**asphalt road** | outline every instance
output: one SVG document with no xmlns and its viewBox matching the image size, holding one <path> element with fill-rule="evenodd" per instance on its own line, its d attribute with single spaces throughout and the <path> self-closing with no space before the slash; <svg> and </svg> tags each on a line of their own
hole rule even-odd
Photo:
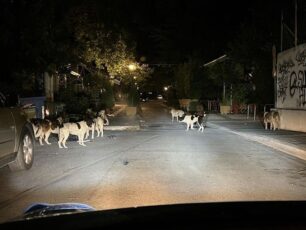
<svg viewBox="0 0 306 230">
<path fill-rule="evenodd" d="M 306 166 L 305 162 L 260 144 L 253 142 L 209 124 L 203 133 L 193 130 L 186 132 L 184 124 L 175 122 L 171 124 L 171 117 L 167 109 L 159 102 L 149 102 L 143 104 L 143 129 L 139 131 L 105 131 L 104 136 L 87 143 L 87 147 L 81 146 L 74 142 L 67 142 L 68 149 L 59 149 L 55 142 L 50 146 L 38 146 L 33 167 L 27 171 L 11 173 L 7 168 L 0 169 L 0 223 L 20 215 L 27 206 L 35 202 L 57 203 L 62 202 L 77 202 L 86 203 L 97 209 L 107 209 L 164 204 L 201 202 L 249 200 L 306 200 Z"/>
</svg>

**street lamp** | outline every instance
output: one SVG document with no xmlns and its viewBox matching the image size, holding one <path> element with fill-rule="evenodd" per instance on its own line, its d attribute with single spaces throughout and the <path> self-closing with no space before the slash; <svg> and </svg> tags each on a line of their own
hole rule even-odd
<svg viewBox="0 0 306 230">
<path fill-rule="evenodd" d="M 129 64 L 128 67 L 130 71 L 135 71 L 136 70 L 136 66 L 133 64 Z"/>
</svg>

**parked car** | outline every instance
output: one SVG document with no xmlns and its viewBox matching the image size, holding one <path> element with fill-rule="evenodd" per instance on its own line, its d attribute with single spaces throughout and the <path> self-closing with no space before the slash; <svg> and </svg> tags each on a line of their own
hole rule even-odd
<svg viewBox="0 0 306 230">
<path fill-rule="evenodd" d="M 32 126 L 27 120 L 27 115 L 21 108 L 16 106 L 12 106 L 11 101 L 7 99 L 7 97 L 0 93 L 0 167 L 8 165 L 12 171 L 22 170 L 31 168 L 34 158 L 34 136 Z"/>
</svg>

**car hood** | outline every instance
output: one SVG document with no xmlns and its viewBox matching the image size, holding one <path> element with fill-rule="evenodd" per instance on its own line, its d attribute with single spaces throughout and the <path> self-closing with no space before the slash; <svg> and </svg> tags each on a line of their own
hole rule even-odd
<svg viewBox="0 0 306 230">
<path fill-rule="evenodd" d="M 139 207 L 97 211 L 93 211 L 92 207 L 82 204 L 61 204 L 51 205 L 49 204 L 44 207 L 36 208 L 31 207 L 25 212 L 25 216 L 36 213 L 35 215 L 41 217 L 41 212 L 37 210 L 54 210 L 51 216 L 42 215 L 44 218 L 39 218 L 33 219 L 33 217 L 22 220 L 6 223 L 0 225 L 1 229 L 8 229 L 31 228 L 44 229 L 47 225 L 49 229 L 100 229 L 118 228 L 149 229 L 159 229 L 168 227 L 172 229 L 189 229 L 196 226 L 209 229 L 276 229 L 306 229 L 306 201 L 258 201 L 254 202 L 233 202 L 199 203 L 166 205 Z M 62 215 L 64 210 L 70 210 L 69 215 Z"/>
</svg>

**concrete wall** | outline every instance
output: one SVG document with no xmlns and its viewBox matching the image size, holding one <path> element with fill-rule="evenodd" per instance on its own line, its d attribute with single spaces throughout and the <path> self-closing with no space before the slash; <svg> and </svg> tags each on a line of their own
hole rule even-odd
<svg viewBox="0 0 306 230">
<path fill-rule="evenodd" d="M 282 129 L 296 131 L 306 132 L 306 111 L 300 110 L 294 110 L 278 109 L 278 111 L 280 115 L 280 129 Z"/>
<path fill-rule="evenodd" d="M 297 131 L 301 131 L 306 132 L 306 44 L 301 44 L 301 45 L 285 51 L 278 54 L 277 59 L 277 78 L 276 85 L 277 93 L 276 108 L 279 112 L 281 121 L 280 128 L 283 129 Z"/>
<path fill-rule="evenodd" d="M 306 44 L 301 44 L 301 45 L 285 51 L 278 54 L 277 61 L 277 108 L 290 109 L 297 109 L 306 110 Z"/>
</svg>

